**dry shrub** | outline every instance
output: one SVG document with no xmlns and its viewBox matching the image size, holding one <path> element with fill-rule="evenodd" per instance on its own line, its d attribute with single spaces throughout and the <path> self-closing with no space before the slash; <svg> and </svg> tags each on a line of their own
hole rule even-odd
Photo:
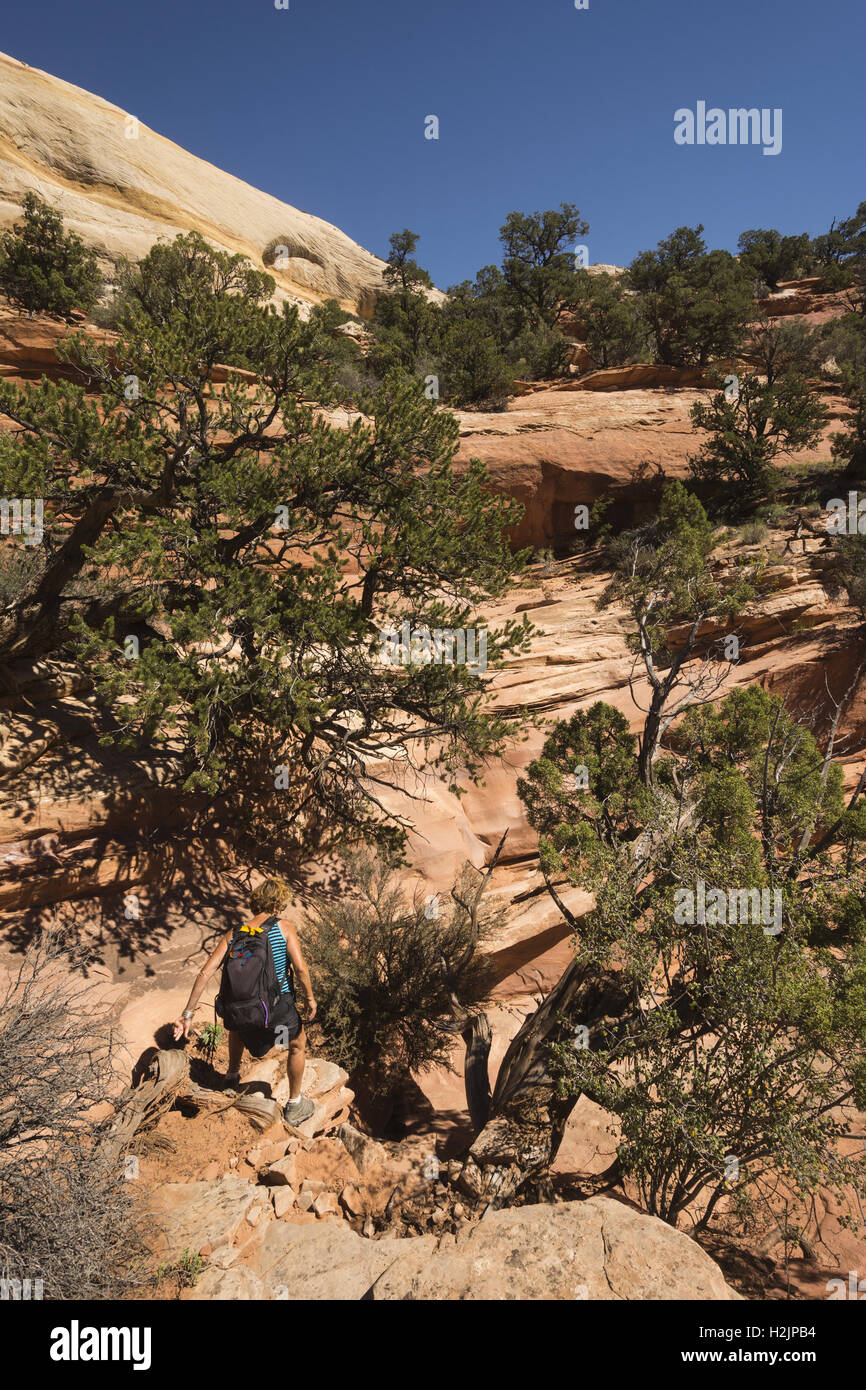
<svg viewBox="0 0 866 1390">
<path fill-rule="evenodd" d="M 317 907 L 303 940 L 313 977 L 328 1056 L 346 1068 L 373 1096 L 393 1092 L 412 1071 L 448 1064 L 454 1038 L 466 1016 L 466 1006 L 480 1002 L 489 987 L 489 967 L 477 948 L 492 926 L 490 917 L 479 923 L 475 898 L 484 876 L 469 867 L 455 890 L 465 905 L 441 895 L 437 910 L 427 901 L 407 902 L 393 861 L 361 852 L 347 857 L 349 884 L 345 896 Z"/>
<path fill-rule="evenodd" d="M 45 932 L 28 951 L 20 967 L 0 989 L 0 1277 L 9 1280 L 42 1280 L 45 1299 L 116 1298 L 139 1281 L 143 1248 L 125 1158 L 108 1139 L 117 1117 L 122 1080 L 107 1006 L 96 997 L 82 951 L 65 949 L 58 937 Z"/>
</svg>

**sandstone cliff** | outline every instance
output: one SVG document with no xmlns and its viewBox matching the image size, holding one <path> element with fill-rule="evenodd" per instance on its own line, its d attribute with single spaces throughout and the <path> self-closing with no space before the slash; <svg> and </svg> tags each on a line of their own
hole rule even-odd
<svg viewBox="0 0 866 1390">
<path fill-rule="evenodd" d="M 115 258 L 142 259 L 155 241 L 195 229 L 221 249 L 246 255 L 258 269 L 266 267 L 278 283 L 278 298 L 309 305 L 333 297 L 350 311 L 369 315 L 382 284 L 382 262 L 328 222 L 292 207 L 196 157 L 102 98 L 0 53 L 0 229 L 17 220 L 23 195 L 33 190 L 62 212 L 67 226 L 97 251 L 108 278 Z"/>
</svg>

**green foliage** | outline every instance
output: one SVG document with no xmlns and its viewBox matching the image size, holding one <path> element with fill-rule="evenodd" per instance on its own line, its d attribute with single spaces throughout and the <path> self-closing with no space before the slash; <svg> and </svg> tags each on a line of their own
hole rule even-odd
<svg viewBox="0 0 866 1390">
<path fill-rule="evenodd" d="M 738 240 L 739 262 L 749 269 L 761 282 L 772 290 L 777 290 L 781 280 L 792 280 L 809 273 L 813 258 L 811 242 L 806 233 L 796 236 L 784 236 L 774 228 L 743 231 Z"/>
<path fill-rule="evenodd" d="M 524 326 L 508 343 L 508 359 L 513 365 L 514 376 L 526 380 L 543 380 L 558 376 L 562 373 L 567 355 L 567 344 L 563 335 L 558 328 L 541 324 L 536 327 Z"/>
<path fill-rule="evenodd" d="M 347 861 L 349 883 L 336 899 L 316 906 L 304 939 L 329 1056 L 347 1069 L 372 1096 L 393 1092 L 410 1073 L 435 1065 L 447 1065 L 455 1034 L 455 1008 L 481 1000 L 489 983 L 489 971 L 477 949 L 489 927 L 478 927 L 471 914 L 455 900 L 435 910 L 422 902 L 407 903 L 396 876 L 396 862 L 357 853 Z M 455 892 L 468 904 L 477 888 L 478 871 L 468 870 Z"/>
<path fill-rule="evenodd" d="M 752 312 L 752 285 L 749 271 L 724 250 L 707 251 L 700 224 L 695 228 L 682 227 L 660 242 L 656 250 L 640 253 L 628 267 L 628 285 L 640 294 L 639 307 L 658 362 L 667 365 L 706 364 L 713 359 L 732 353 Z"/>
<path fill-rule="evenodd" d="M 753 324 L 743 346 L 744 353 L 766 378 L 768 386 L 772 386 L 778 377 L 788 375 L 806 376 L 817 369 L 825 353 L 818 335 L 805 324 L 798 320 L 762 317 Z"/>
<path fill-rule="evenodd" d="M 841 535 L 835 538 L 832 552 L 821 578 L 830 593 L 844 591 L 850 603 L 859 613 L 862 619 L 866 620 L 866 535 Z"/>
<path fill-rule="evenodd" d="M 213 329 L 202 314 L 203 300 L 212 295 L 219 305 L 222 332 L 239 331 L 251 321 L 250 305 L 263 306 L 275 292 L 275 281 L 268 273 L 255 270 L 243 256 L 216 253 L 200 235 L 193 233 L 177 237 L 172 243 L 156 243 L 138 265 L 121 264 L 119 276 L 120 298 L 128 305 L 130 322 L 134 322 L 134 310 L 138 309 L 151 324 L 165 327 L 182 323 L 209 342 L 213 339 Z"/>
<path fill-rule="evenodd" d="M 412 254 L 417 249 L 418 235 L 407 228 L 400 233 L 393 233 L 390 238 L 390 249 L 383 277 L 388 285 L 404 294 L 422 287 L 431 289 L 432 281 L 428 272 L 417 264 Z"/>
<path fill-rule="evenodd" d="M 856 1124 L 853 1108 L 862 1089 L 866 1027 L 866 920 L 861 908 L 866 820 L 858 806 L 846 811 L 841 766 L 825 759 L 812 733 L 794 720 L 780 699 L 755 686 L 685 712 L 651 793 L 643 787 L 635 762 L 635 743 L 621 715 L 601 703 L 556 727 L 519 786 L 531 823 L 539 830 L 544 873 L 595 894 L 596 908 L 580 920 L 578 958 L 599 971 L 617 970 L 635 1005 L 620 1021 L 612 1020 L 592 1049 L 574 1048 L 573 1021 L 565 1018 L 552 1055 L 562 1095 L 585 1092 L 619 1118 L 623 1131 L 617 1155 L 652 1212 L 673 1223 L 687 1210 L 703 1226 L 726 1195 L 740 1217 L 753 1222 L 756 1208 L 781 1177 L 805 1200 L 819 1186 L 866 1188 L 862 1160 L 837 1146 Z M 589 790 L 570 794 L 567 781 L 576 758 L 590 767 Z M 684 911 L 686 889 L 695 895 L 701 880 L 709 903 L 702 920 Z M 753 911 L 754 890 L 767 892 L 768 916 Z"/>
<path fill-rule="evenodd" d="M 656 522 L 619 536 L 610 549 L 616 572 L 602 599 L 603 605 L 624 601 L 638 629 L 630 641 L 634 650 L 649 653 L 655 664 L 665 669 L 671 661 L 678 642 L 670 639 L 670 629 L 677 623 L 734 618 L 754 594 L 752 569 L 744 569 L 740 575 L 722 580 L 715 578 L 709 558 L 713 545 L 713 528 L 699 499 L 677 480 L 666 485 L 662 493 Z"/>
<path fill-rule="evenodd" d="M 559 328 L 542 321 L 533 322 L 497 267 L 486 267 L 477 273 L 474 283 L 467 281 L 450 289 L 447 303 L 442 308 L 444 324 L 458 324 L 466 320 L 482 326 L 495 351 L 502 359 L 509 377 L 532 380 L 548 378 L 560 374 L 564 368 L 568 344 Z"/>
<path fill-rule="evenodd" d="M 468 320 L 481 326 L 499 346 L 503 355 L 507 355 L 513 334 L 513 321 L 501 272 L 497 266 L 487 266 L 478 271 L 473 282 L 468 280 L 448 288 L 446 301 L 442 306 L 442 321 L 445 328 Z"/>
<path fill-rule="evenodd" d="M 392 292 L 378 300 L 373 322 L 376 340 L 367 361 L 380 381 L 394 368 L 422 378 L 436 377 L 441 400 L 456 405 L 500 405 L 510 392 L 514 378 L 545 379 L 563 372 L 568 346 L 557 324 L 561 309 L 575 303 L 579 281 L 574 268 L 574 239 L 588 230 L 575 207 L 564 203 L 559 209 L 528 215 L 511 213 L 500 231 L 504 265 L 483 267 L 474 279 L 452 287 L 444 304 L 433 303 L 424 292 L 432 286 L 429 275 L 410 257 L 417 247 L 417 235 L 407 230 L 392 237 L 385 278 Z"/>
<path fill-rule="evenodd" d="M 337 331 L 342 325 L 354 320 L 354 316 L 343 310 L 335 299 L 328 299 L 310 310 L 309 323 L 318 341 L 321 358 L 339 381 L 342 370 L 360 366 L 363 359 L 358 344 L 351 338 Z"/>
<path fill-rule="evenodd" d="M 697 401 L 690 411 L 693 424 L 710 435 L 698 454 L 690 458 L 690 467 L 695 478 L 715 482 L 731 482 L 744 486 L 750 496 L 770 495 L 777 486 L 775 463 L 781 454 L 795 452 L 815 445 L 829 417 L 822 401 L 810 393 L 805 383 L 795 376 L 783 376 L 770 385 L 761 382 L 756 374 L 749 373 L 739 378 L 738 391 L 731 399 L 721 390 L 709 402 Z"/>
<path fill-rule="evenodd" d="M 866 378 L 853 385 L 850 389 L 849 402 L 852 408 L 852 413 L 847 420 L 845 429 L 834 433 L 831 437 L 831 450 L 834 457 L 844 462 L 848 473 L 858 478 L 866 477 Z"/>
<path fill-rule="evenodd" d="M 654 785 L 654 765 L 665 731 L 686 707 L 713 698 L 729 671 L 727 651 L 721 653 L 725 632 L 755 593 L 755 582 L 764 564 L 762 559 L 717 576 L 712 564 L 713 530 L 700 500 L 677 481 L 663 488 L 656 522 L 621 535 L 609 548 L 616 572 L 602 597 L 602 606 L 623 602 L 635 626 L 628 639 L 636 664 L 642 663 L 651 692 L 636 770 L 646 786 Z M 691 662 L 700 653 L 702 661 Z"/>
<path fill-rule="evenodd" d="M 224 1031 L 220 1023 L 210 1023 L 203 1026 L 200 1032 L 197 1044 L 204 1053 L 209 1063 L 224 1039 Z"/>
<path fill-rule="evenodd" d="M 624 279 L 590 274 L 574 266 L 575 241 L 589 231 L 575 206 L 563 203 L 560 208 L 529 214 L 511 212 L 501 228 L 502 266 L 483 266 L 474 279 L 452 286 L 442 306 L 427 300 L 430 277 L 412 257 L 419 238 L 407 229 L 393 236 L 385 278 L 393 292 L 379 303 L 374 322 L 377 340 L 369 362 L 380 381 L 395 366 L 416 376 L 438 375 L 442 399 L 458 405 L 487 404 L 503 397 L 509 377 L 540 380 L 563 373 L 568 351 L 560 326 L 562 311 L 577 311 L 592 358 L 602 367 L 642 360 L 648 350 L 661 365 L 704 366 L 735 353 L 754 314 L 754 294 L 783 278 L 806 273 L 823 263 L 825 275 L 835 267 L 845 284 L 859 284 L 863 277 L 866 213 L 861 210 L 833 231 L 827 242 L 760 229 L 742 233 L 739 260 L 723 250 L 707 250 L 701 227 L 682 227 L 633 260 Z M 810 372 L 816 364 L 813 335 L 800 323 L 762 321 L 751 331 L 745 348 L 772 386 L 778 376 Z M 859 290 L 853 307 L 864 312 Z"/>
<path fill-rule="evenodd" d="M 844 385 L 849 388 L 866 375 L 866 325 L 862 316 L 852 313 L 848 313 L 829 322 L 823 329 L 821 339 L 821 349 L 823 357 L 834 358 Z"/>
<path fill-rule="evenodd" d="M 866 475 L 866 318 L 861 314 L 849 313 L 829 325 L 825 340 L 825 351 L 834 357 L 841 376 L 841 384 L 851 413 L 844 423 L 845 427 L 831 436 L 831 445 L 834 458 L 843 462 L 847 473 L 856 479 Z"/>
<path fill-rule="evenodd" d="M 766 538 L 768 531 L 766 523 L 759 518 L 755 518 L 745 524 L 742 529 L 741 534 L 744 544 L 749 545 L 758 544 Z"/>
<path fill-rule="evenodd" d="M 81 337 L 70 348 L 102 394 L 94 400 L 71 382 L 0 388 L 0 410 L 22 428 L 0 438 L 0 482 L 7 495 L 45 497 L 44 572 L 0 623 L 0 655 L 62 650 L 70 641 L 110 715 L 105 737 L 152 761 L 170 753 L 183 789 L 198 794 L 205 816 L 231 807 L 246 831 L 285 848 L 309 833 L 384 833 L 382 809 L 369 796 L 368 765 L 385 746 L 430 755 L 447 776 L 476 772 L 505 736 L 506 724 L 484 711 L 485 672 L 455 663 L 391 665 L 382 660 L 382 632 L 407 620 L 417 629 L 484 629 L 490 669 L 527 644 L 531 629 L 525 621 L 488 631 L 479 604 L 503 590 L 519 566 L 503 539 L 520 512 L 513 502 L 490 495 L 484 468 L 476 459 L 456 475 L 457 422 L 426 401 L 413 381 L 391 376 L 367 403 L 371 421 L 334 428 L 307 401 L 329 398 L 332 338 L 314 318 L 305 325 L 291 307 L 276 315 L 266 305 L 270 279 L 192 236 L 155 249 L 129 281 L 126 327 L 109 350 Z M 219 363 L 238 363 L 257 373 L 257 380 L 221 372 Z M 81 547 L 71 552 L 59 543 L 74 523 Z"/>
<path fill-rule="evenodd" d="M 181 1254 L 176 1260 L 169 1263 L 163 1263 L 158 1266 L 155 1277 L 157 1282 L 167 1278 L 174 1278 L 177 1282 L 179 1288 L 189 1288 L 194 1287 L 205 1265 L 203 1257 L 195 1252 L 191 1252 L 189 1247 L 185 1247 Z"/>
<path fill-rule="evenodd" d="M 499 231 L 503 250 L 502 279 L 508 301 L 514 314 L 518 333 L 527 326 L 533 330 L 555 327 L 561 309 L 574 303 L 577 279 L 574 263 L 575 239 L 588 233 L 589 227 L 573 204 L 563 203 L 559 209 L 527 214 L 512 211 Z"/>
<path fill-rule="evenodd" d="M 399 371 L 416 376 L 423 375 L 428 367 L 433 371 L 431 363 L 439 329 L 439 316 L 436 306 L 429 301 L 425 291 L 432 283 L 428 274 L 411 256 L 417 245 L 418 235 L 407 230 L 391 235 L 391 248 L 383 278 L 393 292 L 379 296 L 371 323 L 377 338 L 368 360 L 371 369 L 380 381 L 393 371 Z"/>
<path fill-rule="evenodd" d="M 836 290 L 848 287 L 855 287 L 851 297 L 852 305 L 861 314 L 866 312 L 866 294 L 863 287 L 866 282 L 866 201 L 862 201 L 852 216 L 837 223 L 835 218 L 828 233 L 815 239 L 813 243 L 813 251 L 820 268 L 822 290 Z"/>
<path fill-rule="evenodd" d="M 498 345 L 484 323 L 472 317 L 452 323 L 442 331 L 439 340 L 437 359 L 438 369 L 441 374 L 440 388 L 443 398 L 457 405 L 503 404 L 513 389 L 513 375 Z"/>
<path fill-rule="evenodd" d="M 577 308 L 584 338 L 596 365 L 603 368 L 621 365 L 640 359 L 646 349 L 646 332 L 635 297 L 628 295 L 620 281 L 607 274 L 591 275 L 581 270 L 578 274 L 579 286 Z"/>
<path fill-rule="evenodd" d="M 570 720 L 558 722 L 544 745 L 543 754 L 533 763 L 527 777 L 518 780 L 518 791 L 525 805 L 530 823 L 544 838 L 543 853 L 549 864 L 572 842 L 576 848 L 591 841 L 584 832 L 587 827 L 598 842 L 610 844 L 619 833 L 630 833 L 646 819 L 648 791 L 637 775 L 636 753 L 637 743 L 623 714 L 600 702 L 573 715 Z M 586 789 L 579 789 L 576 779 L 588 782 Z"/>
<path fill-rule="evenodd" d="M 2 234 L 0 241 L 0 290 L 14 304 L 25 310 L 64 315 L 75 308 L 87 311 L 94 304 L 101 287 L 101 280 L 95 256 L 74 233 L 64 233 L 61 215 L 33 193 L 27 193 L 22 200 L 23 220 Z"/>
</svg>

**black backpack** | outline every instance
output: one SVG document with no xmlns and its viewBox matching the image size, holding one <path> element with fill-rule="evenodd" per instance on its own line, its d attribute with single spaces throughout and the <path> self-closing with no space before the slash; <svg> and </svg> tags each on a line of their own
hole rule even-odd
<svg viewBox="0 0 866 1390">
<path fill-rule="evenodd" d="M 282 994 L 268 932 L 277 919 L 271 915 L 259 928 L 246 923 L 237 929 L 232 939 L 224 962 L 220 987 L 215 1003 L 215 1011 L 230 1031 L 252 1027 L 272 1029 L 282 1022 L 287 1013 L 286 1004 L 291 998 L 291 993 Z"/>
</svg>

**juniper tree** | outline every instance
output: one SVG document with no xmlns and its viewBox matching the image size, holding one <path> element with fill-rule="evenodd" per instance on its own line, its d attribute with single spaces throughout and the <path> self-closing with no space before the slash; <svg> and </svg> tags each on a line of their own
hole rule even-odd
<svg viewBox="0 0 866 1390">
<path fill-rule="evenodd" d="M 705 658 L 718 630 L 747 601 L 755 575 L 711 566 L 712 532 L 700 504 L 678 484 L 664 493 L 658 522 L 613 549 L 620 568 L 610 595 L 626 599 L 634 624 L 633 645 L 646 670 L 675 676 L 667 691 L 660 681 L 638 740 L 620 712 L 601 702 L 556 725 L 518 788 L 539 839 L 540 862 L 549 893 L 575 937 L 575 959 L 514 1037 L 478 1117 L 458 1182 L 473 1198 L 501 1203 L 549 1168 L 578 1095 L 585 1094 L 620 1118 L 623 1136 L 609 1181 L 631 1175 L 650 1210 L 674 1222 L 687 1209 L 696 1220 L 708 1221 L 726 1191 L 750 1220 L 770 1175 L 806 1200 L 817 1183 L 863 1187 L 863 1162 L 845 1156 L 836 1143 L 857 1124 L 852 1111 L 866 1096 L 866 920 L 863 909 L 866 772 L 846 805 L 835 753 L 840 716 L 857 683 L 830 703 L 822 742 L 775 697 L 757 688 L 734 691 L 716 708 L 719 687 Z M 485 1095 L 488 1045 L 467 1052 L 467 1093 Z M 567 884 L 594 894 L 593 911 L 577 919 L 566 903 Z M 692 916 L 679 914 L 684 890 L 692 896 Z M 677 660 L 711 617 L 710 631 Z"/>
<path fill-rule="evenodd" d="M 808 272 L 813 254 L 809 237 L 805 233 L 798 236 L 783 236 L 777 229 L 754 229 L 743 232 L 738 239 L 739 262 L 753 272 L 770 290 L 777 290 L 780 280 L 793 279 L 797 276 Z"/>
<path fill-rule="evenodd" d="M 664 731 L 688 706 L 713 698 L 729 673 L 731 657 L 726 654 L 724 636 L 737 639 L 730 652 L 740 651 L 733 622 L 752 596 L 760 565 L 742 565 L 738 571 L 720 578 L 712 566 L 713 529 L 699 500 L 677 481 L 664 488 L 655 522 L 624 534 L 610 548 L 616 572 L 602 597 L 602 605 L 623 602 L 635 627 L 628 640 L 635 657 L 630 683 L 641 673 L 649 684 L 649 699 L 638 761 L 639 776 L 649 786 L 653 781 L 653 767 Z"/>
<path fill-rule="evenodd" d="M 454 470 L 458 425 L 403 378 L 389 378 L 364 417 L 345 428 L 332 425 L 312 402 L 328 398 L 328 351 L 317 323 L 303 324 L 294 308 L 269 309 L 273 280 L 191 235 L 154 251 L 129 278 L 124 326 L 116 341 L 103 347 L 80 335 L 66 349 L 85 381 L 0 387 L 0 411 L 19 428 L 0 439 L 0 485 L 5 495 L 45 498 L 41 567 L 0 614 L 0 660 L 64 653 L 92 677 L 113 722 L 106 736 L 142 756 L 169 747 L 179 761 L 181 785 L 212 807 L 244 804 L 246 825 L 270 802 L 284 838 L 313 823 L 372 832 L 382 822 L 381 792 L 423 751 L 451 777 L 464 767 L 472 776 L 501 742 L 506 725 L 484 710 L 485 670 L 452 660 L 396 662 L 382 632 L 408 622 L 414 632 L 485 627 L 479 605 L 505 588 L 517 565 L 504 538 L 519 509 L 489 494 L 479 460 Z M 489 667 L 527 643 L 528 625 L 513 622 L 486 634 Z"/>
<path fill-rule="evenodd" d="M 503 250 L 502 279 L 519 328 L 528 327 L 532 330 L 555 327 L 561 309 L 573 303 L 576 289 L 576 274 L 574 265 L 575 239 L 588 233 L 589 226 L 574 205 L 564 202 L 559 208 L 531 214 L 510 213 L 499 231 Z"/>
<path fill-rule="evenodd" d="M 562 309 L 576 302 L 578 278 L 574 268 L 574 240 L 589 229 L 574 206 L 565 203 L 558 209 L 532 214 L 510 213 L 499 232 L 503 250 L 503 267 L 484 266 L 474 279 L 452 287 L 444 304 L 432 303 L 426 292 L 433 285 L 429 275 L 412 257 L 419 237 L 408 229 L 393 235 L 384 278 L 391 291 L 378 299 L 373 322 L 375 341 L 368 358 L 369 366 L 381 380 L 394 366 L 423 378 L 434 376 L 442 399 L 458 405 L 496 403 L 507 397 L 514 375 L 535 380 L 559 374 L 564 367 L 568 346 L 557 324 Z"/>
<path fill-rule="evenodd" d="M 813 252 L 821 268 L 821 290 L 850 289 L 848 298 L 851 309 L 861 314 L 866 313 L 866 201 L 862 201 L 851 217 L 837 221 L 835 217 L 827 233 L 813 240 Z"/>
<path fill-rule="evenodd" d="M 788 375 L 807 376 L 815 371 L 821 360 L 821 350 L 819 336 L 800 320 L 759 316 L 753 323 L 743 345 L 743 352 L 765 377 L 767 385 L 772 387 L 778 378 Z"/>
<path fill-rule="evenodd" d="M 432 288 L 432 281 L 428 272 L 418 264 L 413 255 L 419 239 L 419 235 L 405 228 L 401 233 L 395 233 L 390 236 L 390 249 L 383 277 L 388 285 L 404 294 L 422 288 Z"/>
<path fill-rule="evenodd" d="M 74 308 L 87 310 L 94 304 L 102 283 L 95 256 L 74 233 L 64 231 L 61 214 L 33 193 L 27 193 L 22 200 L 23 219 L 1 235 L 0 242 L 0 291 L 21 309 L 64 315 Z"/>
<path fill-rule="evenodd" d="M 708 251 L 701 235 L 703 226 L 693 228 L 682 227 L 660 242 L 656 250 L 643 252 L 632 261 L 627 271 L 627 285 L 639 293 L 638 305 L 659 363 L 670 365 L 708 364 L 711 360 L 728 355 L 735 349 L 752 310 L 751 275 L 725 250 Z"/>
<path fill-rule="evenodd" d="M 440 391 L 445 401 L 459 405 L 503 404 L 513 388 L 513 375 L 495 338 L 479 319 L 465 318 L 452 322 L 442 329 L 438 339 L 437 368 L 440 374 Z"/>
<path fill-rule="evenodd" d="M 830 436 L 833 456 L 844 463 L 846 473 L 855 478 L 862 478 L 866 472 L 866 319 L 859 314 L 849 313 L 829 324 L 825 339 L 825 351 L 834 358 L 841 377 L 841 387 L 851 413 L 844 421 L 844 428 Z"/>
<path fill-rule="evenodd" d="M 381 379 L 394 367 L 414 374 L 427 360 L 432 361 L 439 329 L 439 315 L 436 305 L 431 303 L 425 291 L 433 286 L 428 272 L 417 264 L 412 255 L 417 246 L 418 235 L 407 229 L 390 237 L 390 250 L 383 276 L 390 292 L 380 296 L 376 304 L 373 321 L 376 339 L 370 358 L 370 365 Z"/>
<path fill-rule="evenodd" d="M 595 894 L 595 908 L 577 924 L 575 972 L 606 981 L 620 999 L 603 1017 L 569 1008 L 549 1036 L 554 1107 L 585 1093 L 618 1117 L 623 1129 L 617 1153 L 620 1172 L 634 1179 L 649 1210 L 673 1223 L 686 1209 L 703 1226 L 727 1193 L 740 1217 L 754 1222 L 761 1199 L 778 1180 L 805 1203 L 818 1187 L 866 1189 L 863 1159 L 838 1147 L 856 1128 L 855 1110 L 866 1097 L 866 921 L 862 905 L 866 821 L 859 797 L 846 807 L 840 765 L 832 760 L 834 724 L 824 749 L 775 696 L 753 687 L 732 692 L 721 705 L 687 711 L 649 797 L 638 774 L 635 741 L 621 716 L 604 704 L 579 713 L 552 735 L 521 787 L 531 821 L 540 832 L 543 869 L 551 882 L 574 882 Z M 589 790 L 575 795 L 568 775 L 578 761 L 590 767 Z"/>
<path fill-rule="evenodd" d="M 780 1182 L 806 1217 L 813 1192 L 830 1186 L 841 1199 L 866 1190 L 863 1156 L 850 1146 L 866 1096 L 866 919 L 863 909 L 866 775 L 846 803 L 841 768 L 833 759 L 839 715 L 854 686 L 834 701 L 822 742 L 772 695 L 756 687 L 734 691 L 719 705 L 689 709 L 673 732 L 651 788 L 640 773 L 637 741 L 620 713 L 602 701 L 558 724 L 518 785 L 530 822 L 539 833 L 540 863 L 551 895 L 574 934 L 575 959 L 511 1042 L 460 1173 L 459 1184 L 475 1199 L 505 1203 L 553 1162 L 575 1100 L 583 1093 L 619 1119 L 621 1135 L 607 1181 L 631 1180 L 649 1210 L 674 1224 L 686 1213 L 699 1226 L 707 1224 L 725 1197 L 733 1214 L 752 1226 Z M 594 895 L 593 910 L 577 919 L 564 902 L 563 886 L 573 884 Z"/>
<path fill-rule="evenodd" d="M 607 274 L 591 276 L 584 271 L 579 273 L 579 298 L 577 307 L 587 346 L 596 364 L 602 368 L 624 364 L 639 357 L 646 340 L 645 330 L 633 297 L 629 297 L 620 283 Z"/>
<path fill-rule="evenodd" d="M 834 433 L 831 437 L 831 448 L 834 457 L 845 463 L 846 473 L 860 480 L 866 475 L 866 377 L 849 375 L 845 377 L 844 386 L 851 412 L 845 422 L 845 429 Z"/>
<path fill-rule="evenodd" d="M 690 410 L 692 422 L 711 436 L 689 461 L 693 476 L 702 480 L 735 484 L 745 488 L 746 495 L 752 498 L 773 493 L 777 485 L 776 462 L 782 454 L 790 454 L 815 445 L 829 417 L 826 408 L 800 377 L 789 374 L 775 380 L 772 385 L 761 381 L 755 373 L 740 376 L 735 390 L 722 389 L 708 401 L 697 401 Z"/>
<path fill-rule="evenodd" d="M 454 362 L 454 329 L 459 369 L 467 374 L 473 371 L 475 358 L 484 378 L 489 378 L 492 372 L 506 371 L 509 379 L 542 379 L 559 374 L 565 364 L 567 343 L 558 325 L 531 321 L 521 297 L 516 294 L 500 268 L 488 265 L 478 272 L 473 282 L 466 281 L 448 290 L 448 302 L 442 307 L 443 334 L 440 349 L 443 359 L 448 353 Z M 562 292 L 566 301 L 571 299 L 574 276 L 572 270 L 553 267 L 555 276 L 566 282 Z M 483 356 L 475 357 L 482 332 L 487 349 Z M 443 370 L 447 382 L 450 375 L 447 363 L 443 360 Z M 476 390 L 474 399 L 483 399 L 483 395 Z"/>
</svg>

